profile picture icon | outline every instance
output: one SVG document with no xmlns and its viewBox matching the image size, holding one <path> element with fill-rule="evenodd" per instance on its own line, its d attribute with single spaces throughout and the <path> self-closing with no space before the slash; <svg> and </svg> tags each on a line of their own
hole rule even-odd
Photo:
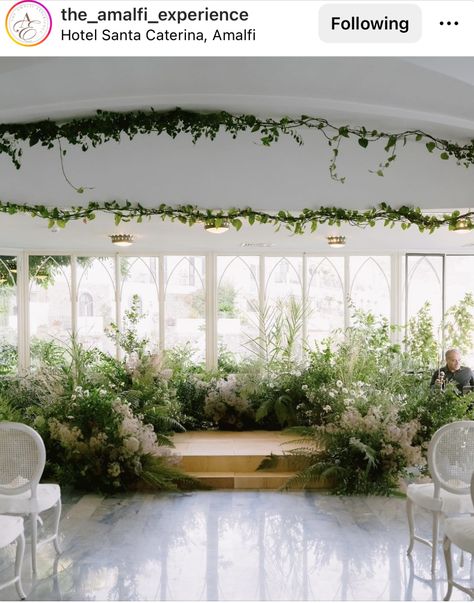
<svg viewBox="0 0 474 603">
<path fill-rule="evenodd" d="M 52 24 L 52 19 L 49 10 L 42 4 L 36 0 L 22 0 L 12 6 L 6 15 L 5 26 L 9 37 L 16 43 L 20 45 L 32 47 L 40 44 L 45 41 L 51 32 Z"/>
</svg>

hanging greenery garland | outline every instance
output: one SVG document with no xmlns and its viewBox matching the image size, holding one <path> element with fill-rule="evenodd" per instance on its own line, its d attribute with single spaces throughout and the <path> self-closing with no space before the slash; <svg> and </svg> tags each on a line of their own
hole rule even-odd
<svg viewBox="0 0 474 603">
<path fill-rule="evenodd" d="M 50 228 L 55 226 L 64 227 L 71 221 L 81 220 L 85 222 L 95 219 L 98 212 L 113 214 L 116 225 L 134 220 L 140 223 L 145 218 L 156 216 L 164 220 L 176 221 L 189 226 L 199 224 L 218 227 L 228 225 L 238 230 L 246 223 L 250 225 L 256 224 L 271 224 L 279 231 L 282 226 L 296 234 L 302 234 L 306 231 L 314 232 L 320 224 L 334 225 L 339 226 L 344 223 L 360 227 L 375 226 L 377 222 L 383 222 L 384 226 L 393 227 L 398 223 L 404 231 L 415 225 L 421 232 L 426 231 L 431 233 L 442 227 L 447 227 L 451 230 L 474 230 L 474 210 L 462 213 L 458 210 L 440 215 L 426 214 L 416 207 L 403 206 L 396 209 L 383 202 L 374 208 L 363 211 L 333 207 L 321 207 L 314 209 L 304 209 L 299 213 L 282 210 L 275 212 L 258 211 L 251 208 L 220 210 L 203 209 L 192 205 L 169 206 L 163 203 L 157 207 L 146 207 L 142 205 L 116 201 L 100 202 L 91 202 L 83 207 L 79 206 L 68 209 L 38 205 L 20 204 L 0 201 L 0 212 L 11 215 L 25 214 L 46 219 Z"/>
<path fill-rule="evenodd" d="M 120 113 L 98 110 L 94 116 L 59 122 L 48 120 L 19 124 L 0 124 L 0 152 L 8 155 L 16 167 L 20 168 L 23 149 L 19 143 L 26 142 L 31 146 L 39 144 L 49 149 L 57 147 L 62 157 L 67 151 L 60 144 L 64 142 L 80 147 L 84 151 L 111 141 L 119 141 L 123 134 L 131 139 L 140 134 L 167 134 L 173 138 L 183 133 L 190 135 L 193 143 L 204 137 L 213 140 L 220 131 L 228 132 L 234 139 L 242 132 L 256 133 L 262 145 L 269 146 L 277 142 L 282 135 L 289 136 L 299 145 L 303 145 L 302 130 L 318 131 L 326 139 L 331 150 L 329 169 L 331 178 L 343 183 L 345 178 L 338 175 L 336 163 L 344 140 L 354 139 L 363 150 L 371 144 L 380 141 L 384 144 L 384 157 L 373 172 L 381 176 L 397 157 L 397 150 L 411 140 L 424 142 L 428 152 L 439 151 L 439 157 L 444 160 L 454 158 L 458 164 L 467 167 L 474 163 L 474 140 L 465 145 L 439 138 L 421 130 L 408 130 L 397 133 L 387 133 L 365 127 L 337 126 L 320 117 L 302 116 L 298 118 L 283 117 L 279 120 L 268 118 L 262 119 L 252 115 L 233 115 L 225 111 L 204 113 L 177 109 L 168 112 L 148 111 L 136 111 Z M 85 187 L 73 187 L 82 193 Z"/>
</svg>

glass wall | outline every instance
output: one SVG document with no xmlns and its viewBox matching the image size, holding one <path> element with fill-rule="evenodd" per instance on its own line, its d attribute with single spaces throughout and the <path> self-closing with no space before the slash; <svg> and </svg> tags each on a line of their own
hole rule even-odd
<svg viewBox="0 0 474 603">
<path fill-rule="evenodd" d="M 473 278 L 474 262 L 474 256 L 466 256 L 454 255 L 445 257 L 445 332 L 446 346 L 453 346 L 462 348 L 463 353 L 463 363 L 469 366 L 474 367 L 474 341 L 465 327 L 469 319 L 473 320 L 474 300 L 474 282 Z"/>
<path fill-rule="evenodd" d="M 448 347 L 456 347 L 461 349 L 463 364 L 474 366 L 474 342 L 470 334 L 471 329 L 474 325 L 474 286 L 472 278 L 474 266 L 474 255 L 406 254 L 406 307 L 408 320 L 420 315 L 420 310 L 431 318 L 433 335 L 439 347 L 440 360 Z"/>
<path fill-rule="evenodd" d="M 14 256 L 0 256 L 0 375 L 16 373 L 18 365 L 18 331 L 17 308 L 17 258 Z"/>
<path fill-rule="evenodd" d="M 350 258 L 350 267 L 351 281 L 350 298 L 355 308 L 383 316 L 389 319 L 391 314 L 390 278 L 390 256 L 354 256 Z"/>
<path fill-rule="evenodd" d="M 307 291 L 307 343 L 312 348 L 315 342 L 320 342 L 336 330 L 345 328 L 344 277 L 344 257 L 308 257 L 307 262 L 308 278 Z"/>
<path fill-rule="evenodd" d="M 53 342 L 62 346 L 68 346 L 72 332 L 71 274 L 71 256 L 29 256 L 29 321 L 31 362 L 35 364 L 46 350 L 48 342 Z"/>
<path fill-rule="evenodd" d="M 260 320 L 259 297 L 259 256 L 218 256 L 217 261 L 217 328 L 218 350 L 220 354 L 230 351 L 239 358 L 251 355 L 257 352 Z"/>
<path fill-rule="evenodd" d="M 10 358 L 4 365 L 16 365 L 17 357 L 34 359 L 36 353 L 51 341 L 67 346 L 73 332 L 86 347 L 94 346 L 113 355 L 120 355 L 115 340 L 106 334 L 111 322 L 123 328 L 127 312 L 133 304 L 140 317 L 137 329 L 138 336 L 147 338 L 149 351 L 187 345 L 196 359 L 213 366 L 220 354 L 230 352 L 240 359 L 257 355 L 265 357 L 272 345 L 284 345 L 289 335 L 292 340 L 293 357 L 299 358 L 330 334 L 349 326 L 351 314 L 356 307 L 389 318 L 393 316 L 417 316 L 424 305 L 428 303 L 436 331 L 433 335 L 441 341 L 445 329 L 443 314 L 470 295 L 474 306 L 474 286 L 470 285 L 474 256 L 455 256 L 408 254 L 406 258 L 406 297 L 402 298 L 402 270 L 392 275 L 393 258 L 388 255 L 367 256 L 275 255 L 167 255 L 140 257 L 121 255 L 98 257 L 24 254 L 28 274 L 19 279 L 16 256 L 0 255 L 0 352 Z M 29 338 L 17 334 L 17 307 L 25 308 L 19 316 L 29 324 Z"/>
<path fill-rule="evenodd" d="M 120 274 L 121 280 L 120 293 L 120 305 L 122 313 L 129 311 L 133 304 L 137 311 L 140 319 L 137 325 L 137 336 L 148 339 L 148 350 L 153 351 L 158 347 L 159 341 L 159 258 L 153 257 L 120 257 Z"/>
<path fill-rule="evenodd" d="M 206 299 L 205 276 L 205 256 L 164 256 L 165 304 L 165 348 L 185 345 L 190 347 L 196 360 L 205 360 L 206 344 Z"/>
</svg>

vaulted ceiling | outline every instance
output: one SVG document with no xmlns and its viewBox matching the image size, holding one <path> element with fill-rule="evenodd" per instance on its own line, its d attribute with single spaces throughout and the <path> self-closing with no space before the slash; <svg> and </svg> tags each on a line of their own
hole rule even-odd
<svg viewBox="0 0 474 603">
<path fill-rule="evenodd" d="M 419 128 L 459 142 L 474 138 L 474 59 L 464 58 L 117 58 L 0 58 L 0 122 L 23 122 L 46 118 L 61 119 L 91 114 L 97 109 L 117 110 L 182 108 L 253 113 L 263 117 L 298 116 L 303 113 L 327 118 L 335 123 L 394 131 Z M 211 208 L 244 207 L 273 210 L 333 205 L 364 209 L 385 201 L 395 206 L 411 204 L 432 210 L 443 208 L 466 208 L 473 205 L 474 167 L 466 169 L 428 154 L 423 143 L 410 142 L 382 178 L 371 173 L 383 157 L 382 145 L 363 149 L 350 141 L 342 148 L 337 170 L 347 178 L 345 184 L 332 181 L 328 171 L 330 152 L 326 141 L 313 132 L 303 132 L 304 146 L 283 138 L 271 148 L 263 147 L 253 134 L 240 135 L 235 141 L 223 133 L 214 141 L 203 140 L 193 145 L 189 137 L 141 136 L 131 142 L 110 143 L 84 154 L 76 147 L 68 149 L 64 166 L 72 183 L 92 188 L 79 196 L 67 183 L 62 175 L 58 152 L 25 147 L 21 170 L 16 170 L 5 155 L 0 155 L 0 200 L 69 206 L 83 204 L 91 200 L 128 200 L 146 205 L 189 203 Z M 136 251 L 190 251 L 212 248 L 235 252 L 242 242 L 274 242 L 274 251 L 318 251 L 325 249 L 324 228 L 313 236 L 295 237 L 266 228 L 248 229 L 211 240 L 201 229 L 153 222 L 127 227 L 138 236 Z M 116 230 L 110 217 L 100 217 L 95 224 L 69 224 L 65 232 L 50 233 L 43 222 L 26 217 L 0 216 L 0 244 L 1 248 L 80 249 L 89 252 L 111 249 L 106 235 Z M 406 249 L 439 249 L 469 251 L 471 235 L 460 237 L 446 231 L 431 235 L 378 228 L 374 231 L 346 229 L 354 251 Z"/>
</svg>

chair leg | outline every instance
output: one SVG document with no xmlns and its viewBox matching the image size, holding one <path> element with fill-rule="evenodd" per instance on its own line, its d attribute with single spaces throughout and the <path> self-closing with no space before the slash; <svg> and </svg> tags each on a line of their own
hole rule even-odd
<svg viewBox="0 0 474 603">
<path fill-rule="evenodd" d="M 55 537 L 53 541 L 56 552 L 59 556 L 61 554 L 61 550 L 59 546 L 59 542 L 58 538 L 59 534 L 59 526 L 61 515 L 62 504 L 60 497 L 57 503 L 55 509 L 54 524 L 54 533 Z"/>
<path fill-rule="evenodd" d="M 32 513 L 30 517 L 31 517 L 31 543 L 32 565 L 32 570 L 33 574 L 37 574 L 37 527 L 38 513 Z"/>
<path fill-rule="evenodd" d="M 438 548 L 439 528 L 439 520 L 440 516 L 438 512 L 433 512 L 432 529 L 432 554 L 431 573 L 434 574 L 436 569 L 437 552 Z"/>
<path fill-rule="evenodd" d="M 409 546 L 407 550 L 407 555 L 410 555 L 412 552 L 414 544 L 415 527 L 414 518 L 414 513 L 413 502 L 407 497 L 406 507 L 408 523 L 410 540 L 409 542 Z"/>
<path fill-rule="evenodd" d="M 17 580 L 16 585 L 16 589 L 21 600 L 25 600 L 26 596 L 23 590 L 22 585 L 21 578 L 25 546 L 25 539 L 23 531 L 17 538 L 17 543 L 15 563 L 15 577 Z"/>
<path fill-rule="evenodd" d="M 452 593 L 453 585 L 453 572 L 452 565 L 451 546 L 451 542 L 447 536 L 445 536 L 443 542 L 443 547 L 446 566 L 448 586 L 448 590 L 444 598 L 445 601 L 449 601 Z"/>
</svg>

